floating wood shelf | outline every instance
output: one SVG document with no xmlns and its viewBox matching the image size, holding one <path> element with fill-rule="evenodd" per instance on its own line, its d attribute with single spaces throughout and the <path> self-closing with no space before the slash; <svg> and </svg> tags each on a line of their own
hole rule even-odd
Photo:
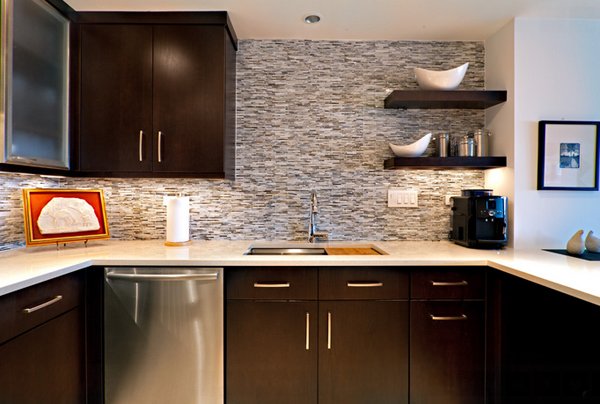
<svg viewBox="0 0 600 404">
<path fill-rule="evenodd" d="M 485 109 L 506 101 L 507 99 L 507 91 L 503 90 L 494 91 L 482 90 L 429 91 L 418 90 L 395 90 L 387 96 L 384 102 L 385 109 Z"/>
<path fill-rule="evenodd" d="M 386 159 L 384 165 L 384 169 L 441 169 L 489 169 L 493 168 L 506 167 L 506 157 L 500 157 L 397 157 Z"/>
</svg>

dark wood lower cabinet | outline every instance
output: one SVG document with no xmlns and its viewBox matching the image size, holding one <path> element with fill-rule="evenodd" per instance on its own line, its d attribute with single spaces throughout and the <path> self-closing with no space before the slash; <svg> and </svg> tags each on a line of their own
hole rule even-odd
<svg viewBox="0 0 600 404">
<path fill-rule="evenodd" d="M 390 403 L 408 403 L 408 301 L 362 301 L 319 301 L 319 404 Z"/>
<path fill-rule="evenodd" d="M 484 402 L 485 374 L 485 342 L 484 302 L 442 301 L 411 301 L 410 306 L 410 403 L 415 404 L 480 404 Z"/>
<path fill-rule="evenodd" d="M 492 365 L 494 369 L 492 392 L 489 403 L 530 404 L 571 404 L 600 403 L 600 310 L 598 306 L 530 282 L 508 275 L 497 273 L 492 279 L 494 319 L 498 331 L 494 338 L 490 338 Z"/>
<path fill-rule="evenodd" d="M 300 403 L 338 404 L 405 403 L 426 404 L 480 404 L 485 402 L 485 268 L 453 271 L 450 279 L 446 273 L 429 269 L 361 268 L 318 268 L 310 269 L 246 268 L 226 271 L 226 401 L 230 404 Z M 476 300 L 410 300 L 409 274 L 416 274 L 414 285 L 422 284 L 422 297 L 437 296 L 441 293 L 482 297 Z M 318 274 L 318 286 L 312 275 Z M 457 293 L 449 288 L 460 288 Z"/>
<path fill-rule="evenodd" d="M 252 403 L 269 404 L 317 403 L 317 301 L 290 302 L 230 300 L 227 303 L 226 331 L 228 336 L 226 344 L 226 402 L 230 404 Z"/>
<path fill-rule="evenodd" d="M 66 403 L 64 404 L 85 403 L 84 353 L 82 315 L 81 308 L 77 307 L 5 343 L 0 346 L 0 403 L 13 404 Z"/>
</svg>

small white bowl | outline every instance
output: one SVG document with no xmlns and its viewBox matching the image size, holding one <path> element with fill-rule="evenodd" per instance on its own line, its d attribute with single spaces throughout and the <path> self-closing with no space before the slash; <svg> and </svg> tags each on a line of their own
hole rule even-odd
<svg viewBox="0 0 600 404">
<path fill-rule="evenodd" d="M 466 63 L 453 69 L 441 71 L 436 71 L 419 68 L 414 68 L 415 72 L 415 77 L 420 88 L 424 90 L 452 90 L 457 88 L 463 79 L 470 63 Z"/>
<path fill-rule="evenodd" d="M 399 157 L 418 157 L 422 155 L 425 151 L 430 142 L 433 133 L 428 133 L 420 139 L 415 142 L 408 145 L 395 145 L 389 142 L 389 145 L 395 155 Z"/>
</svg>

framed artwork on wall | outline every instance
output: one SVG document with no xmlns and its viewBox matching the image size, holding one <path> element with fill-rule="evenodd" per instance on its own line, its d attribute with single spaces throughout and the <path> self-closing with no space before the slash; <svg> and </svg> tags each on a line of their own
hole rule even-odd
<svg viewBox="0 0 600 404">
<path fill-rule="evenodd" d="M 599 189 L 598 172 L 598 160 L 599 156 L 598 137 L 600 122 L 586 121 L 539 121 L 538 164 L 538 190 L 559 190 L 592 191 Z"/>
<path fill-rule="evenodd" d="M 28 188 L 23 190 L 23 199 L 26 245 L 29 246 L 49 244 L 54 244 L 97 239 L 105 239 L 110 238 L 106 213 L 104 195 L 102 190 L 75 189 L 34 189 Z"/>
</svg>

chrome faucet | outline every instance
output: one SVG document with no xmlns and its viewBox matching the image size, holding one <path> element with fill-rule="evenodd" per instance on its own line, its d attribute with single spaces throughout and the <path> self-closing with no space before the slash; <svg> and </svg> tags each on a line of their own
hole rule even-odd
<svg viewBox="0 0 600 404">
<path fill-rule="evenodd" d="M 316 241 L 328 241 L 328 233 L 323 231 L 317 231 L 316 219 L 318 212 L 318 204 L 317 195 L 314 190 L 311 194 L 311 204 L 309 218 L 308 240 L 311 244 Z"/>
</svg>

